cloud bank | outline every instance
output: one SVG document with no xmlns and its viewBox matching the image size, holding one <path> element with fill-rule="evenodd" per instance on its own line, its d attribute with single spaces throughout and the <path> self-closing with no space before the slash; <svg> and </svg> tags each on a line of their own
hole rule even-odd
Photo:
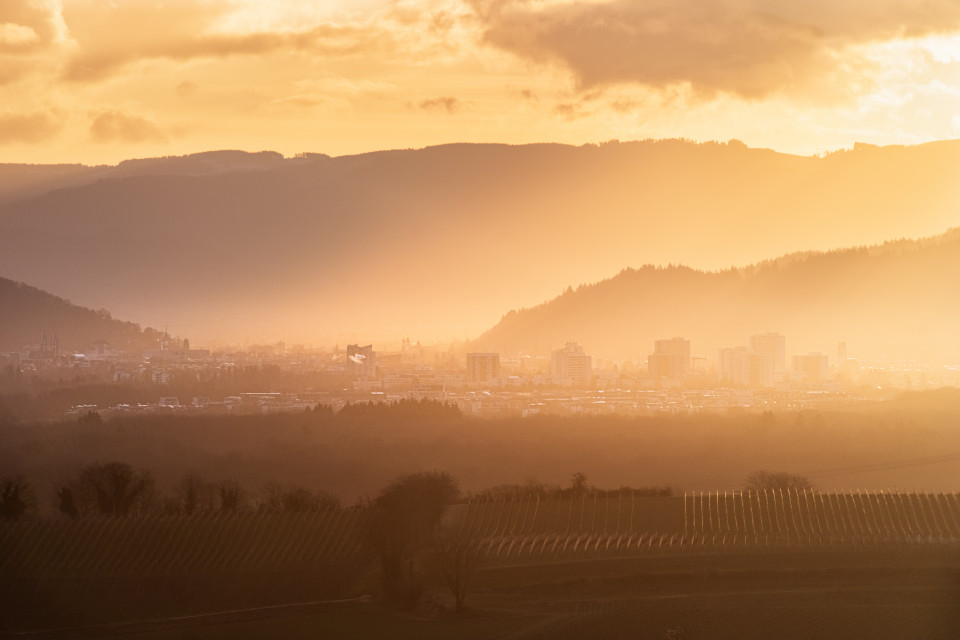
<svg viewBox="0 0 960 640">
<path fill-rule="evenodd" d="M 108 142 L 121 141 L 125 142 L 164 141 L 168 138 L 161 128 L 154 122 L 146 118 L 117 111 L 104 111 L 94 116 L 90 126 L 90 134 L 95 141 L 102 142 Z"/>
<path fill-rule="evenodd" d="M 23 142 L 32 143 L 44 141 L 54 136 L 60 130 L 60 124 L 51 114 L 40 112 L 34 113 L 0 113 L 0 143 L 8 143 Z"/>
<path fill-rule="evenodd" d="M 528 0 L 470 0 L 481 23 L 483 42 L 529 60 L 562 64 L 573 73 L 581 89 L 620 83 L 636 83 L 658 88 L 687 84 L 697 93 L 709 96 L 722 91 L 751 99 L 801 88 L 808 92 L 828 75 L 840 74 L 862 63 L 850 51 L 857 45 L 900 38 L 910 38 L 960 31 L 960 3 L 950 0 L 874 0 L 868 3 L 855 0 L 617 0 L 602 2 L 535 3 Z"/>
<path fill-rule="evenodd" d="M 390 43 L 389 35 L 356 25 L 323 23 L 299 31 L 264 31 L 244 33 L 218 31 L 218 23 L 227 16 L 232 5 L 226 2 L 197 3 L 186 0 L 174 0 L 161 3 L 127 2 L 113 7 L 106 3 L 79 2 L 64 13 L 72 35 L 79 46 L 77 53 L 68 60 L 63 71 L 64 79 L 72 81 L 94 81 L 106 78 L 124 66 L 141 60 L 162 59 L 185 61 L 197 58 L 220 58 L 238 55 L 262 55 L 285 52 L 304 52 L 325 56 L 341 56 L 373 51 Z"/>
</svg>

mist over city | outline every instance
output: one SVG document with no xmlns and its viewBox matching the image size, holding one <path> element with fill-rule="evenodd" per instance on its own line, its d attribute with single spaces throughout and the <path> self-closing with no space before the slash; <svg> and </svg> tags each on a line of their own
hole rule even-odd
<svg viewBox="0 0 960 640">
<path fill-rule="evenodd" d="M 949 3 L 690 0 L 366 0 L 351 2 L 4 0 L 0 13 L 0 638 L 652 638 L 955 638 L 960 616 L 960 10 Z"/>
</svg>

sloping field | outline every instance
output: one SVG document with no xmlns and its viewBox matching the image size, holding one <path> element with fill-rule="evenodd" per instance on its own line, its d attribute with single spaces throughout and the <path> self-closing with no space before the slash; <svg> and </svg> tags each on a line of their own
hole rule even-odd
<svg viewBox="0 0 960 640">
<path fill-rule="evenodd" d="M 365 513 L 359 510 L 334 510 L 323 513 L 257 515 L 252 514 L 218 517 L 183 517 L 138 519 L 45 520 L 19 522 L 0 527 L 0 575 L 34 577 L 73 575 L 91 576 L 210 575 L 280 569 L 349 558 L 359 552 Z"/>
<path fill-rule="evenodd" d="M 364 559 L 361 553 L 365 512 L 358 510 L 332 510 L 324 513 L 244 515 L 218 517 L 26 521 L 0 526 L 0 630 L 81 624 L 102 621 L 258 606 L 341 597 L 354 582 Z"/>
<path fill-rule="evenodd" d="M 548 500 L 534 497 L 504 501 L 477 501 L 449 507 L 446 519 L 464 525 L 477 545 L 486 573 L 509 569 L 523 572 L 510 580 L 549 580 L 555 568 L 561 576 L 580 575 L 584 580 L 604 574 L 606 566 L 616 574 L 639 567 L 672 575 L 702 569 L 715 559 L 718 571 L 770 571 L 776 565 L 791 570 L 822 560 L 828 568 L 840 560 L 854 567 L 872 565 L 875 557 L 908 568 L 957 556 L 960 551 L 960 500 L 956 494 L 832 493 L 780 491 L 648 498 L 624 494 Z M 362 510 L 333 510 L 323 513 L 287 514 L 243 514 L 225 517 L 21 521 L 0 526 L 0 629 L 7 631 L 49 624 L 65 626 L 108 620 L 138 619 L 357 596 L 357 582 L 367 575 L 373 559 L 362 550 L 368 515 Z"/>
<path fill-rule="evenodd" d="M 456 507 L 450 517 L 459 518 L 478 540 L 483 555 L 489 561 L 546 558 L 587 554 L 674 553 L 695 548 L 720 552 L 757 549 L 798 548 L 820 549 L 841 546 L 912 545 L 951 545 L 960 543 L 960 500 L 956 494 L 849 493 L 843 494 L 793 490 L 685 495 L 665 498 L 632 497 L 629 493 L 610 498 L 598 496 L 546 501 L 535 496 L 510 501 L 473 503 Z"/>
</svg>

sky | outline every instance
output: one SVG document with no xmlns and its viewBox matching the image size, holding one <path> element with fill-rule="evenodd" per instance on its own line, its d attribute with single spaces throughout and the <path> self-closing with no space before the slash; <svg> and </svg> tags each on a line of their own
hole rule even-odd
<svg viewBox="0 0 960 640">
<path fill-rule="evenodd" d="M 303 151 L 341 155 L 388 148 L 414 148 L 451 142 L 556 142 L 579 144 L 617 139 L 684 138 L 701 141 L 739 139 L 751 146 L 807 155 L 851 146 L 857 141 L 879 144 L 909 144 L 960 137 L 960 3 L 955 0 L 435 0 L 1 0 L 0 17 L 0 162 L 102 164 L 135 157 L 177 155 L 213 149 L 275 150 L 289 156 Z"/>
</svg>

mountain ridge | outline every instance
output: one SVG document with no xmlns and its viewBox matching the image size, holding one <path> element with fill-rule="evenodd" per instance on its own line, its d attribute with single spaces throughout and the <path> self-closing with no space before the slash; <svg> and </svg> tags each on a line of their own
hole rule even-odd
<svg viewBox="0 0 960 640">
<path fill-rule="evenodd" d="M 51 346 L 55 336 L 62 352 L 91 349 L 99 340 L 108 343 L 111 348 L 122 350 L 139 350 L 149 348 L 159 348 L 159 340 L 163 334 L 149 327 L 142 329 L 136 324 L 115 319 L 105 309 L 95 310 L 76 305 L 69 301 L 27 284 L 0 277 L 0 351 L 16 351 L 27 345 L 39 344 L 45 335 Z"/>
<path fill-rule="evenodd" d="M 697 270 L 682 265 L 629 267 L 609 278 L 572 288 L 534 307 L 511 310 L 469 345 L 471 349 L 543 354 L 571 339 L 611 359 L 618 345 L 640 359 L 653 349 L 653 340 L 678 336 L 691 339 L 693 351 L 713 356 L 718 348 L 746 344 L 749 335 L 772 331 L 784 333 L 796 352 L 821 351 L 829 354 L 840 340 L 864 355 L 957 362 L 960 357 L 960 342 L 954 329 L 960 322 L 960 306 L 956 294 L 956 283 L 960 281 L 960 226 L 935 236 L 827 251 L 800 252 L 741 267 L 714 271 Z"/>
<path fill-rule="evenodd" d="M 149 174 L 120 176 L 0 204 L 0 273 L 144 324 L 158 321 L 205 343 L 287 340 L 329 344 L 358 341 L 462 339 L 488 329 L 504 309 L 528 306 L 550 298 L 567 283 L 597 281 L 631 263 L 683 263 L 699 269 L 749 263 L 803 249 L 823 249 L 929 235 L 956 225 L 960 186 L 950 168 L 960 165 L 960 140 L 899 148 L 861 148 L 820 157 L 789 156 L 736 143 L 703 143 L 669 140 L 571 146 L 548 143 L 528 146 L 459 144 L 336 157 L 310 156 L 297 159 L 242 155 L 234 163 L 270 169 L 222 171 L 232 152 L 218 152 L 222 162 L 206 173 L 156 172 L 148 162 L 133 167 Z M 206 157 L 161 161 L 188 168 Z"/>
</svg>

